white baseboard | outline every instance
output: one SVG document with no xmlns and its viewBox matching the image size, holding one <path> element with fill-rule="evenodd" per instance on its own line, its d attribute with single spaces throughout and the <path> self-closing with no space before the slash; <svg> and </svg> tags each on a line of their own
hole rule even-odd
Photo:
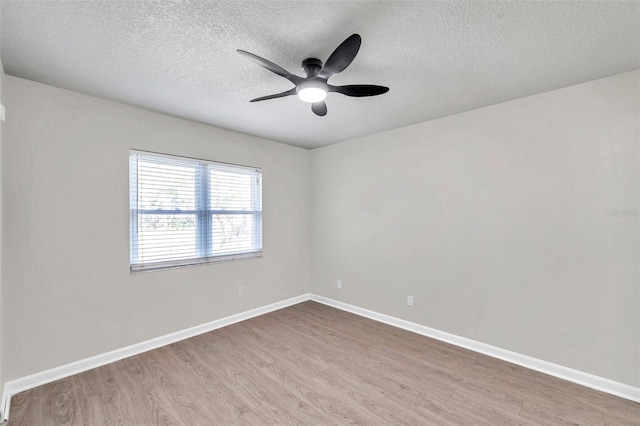
<svg viewBox="0 0 640 426">
<path fill-rule="evenodd" d="M 594 375 L 542 360 L 507 350 L 418 324 L 338 301 L 311 293 L 311 300 L 390 325 L 410 331 L 496 358 L 575 383 L 633 401 L 640 402 L 640 388 L 632 386 Z"/>
<path fill-rule="evenodd" d="M 640 388 L 618 382 L 524 355 L 425 326 L 314 294 L 304 294 L 299 296 L 223 318 L 126 347 L 43 371 L 29 376 L 5 382 L 0 405 L 2 409 L 1 421 L 8 421 L 11 397 L 20 392 L 129 357 L 242 321 L 306 301 L 311 300 L 384 323 L 496 358 L 572 382 L 640 403 Z"/>
<path fill-rule="evenodd" d="M 299 296 L 250 310 L 162 336 L 129 346 L 81 360 L 47 370 L 24 377 L 6 382 L 3 390 L 1 404 L 2 412 L 1 421 L 8 421 L 11 397 L 16 394 L 35 387 L 95 368 L 189 338 L 280 309 L 306 301 L 310 299 L 310 294 L 304 294 Z"/>
</svg>

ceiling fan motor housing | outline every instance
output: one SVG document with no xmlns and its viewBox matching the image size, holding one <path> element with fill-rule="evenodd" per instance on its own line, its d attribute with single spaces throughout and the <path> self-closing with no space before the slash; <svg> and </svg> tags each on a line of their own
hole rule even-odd
<svg viewBox="0 0 640 426">
<path fill-rule="evenodd" d="M 323 65 L 322 61 L 316 58 L 308 58 L 302 61 L 302 70 L 306 73 L 307 77 L 315 77 L 319 74 L 321 70 Z"/>
</svg>

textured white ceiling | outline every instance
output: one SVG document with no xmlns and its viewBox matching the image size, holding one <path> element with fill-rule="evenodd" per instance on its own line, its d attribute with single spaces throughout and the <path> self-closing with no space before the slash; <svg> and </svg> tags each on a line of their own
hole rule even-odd
<svg viewBox="0 0 640 426">
<path fill-rule="evenodd" d="M 640 68 L 640 3 L 619 1 L 583 2 L 553 2 L 263 1 L 1 1 L 1 59 L 8 74 L 122 102 L 221 127 L 308 148 L 317 147 Z M 301 76 L 300 62 L 309 56 L 325 60 L 341 41 L 354 32 L 363 37 L 362 49 L 350 67 L 329 81 L 334 84 L 374 84 L 390 86 L 390 93 L 372 98 L 351 98 L 334 93 L 327 98 L 328 116 L 318 118 L 309 107 L 295 96 L 250 104 L 249 99 L 286 90 L 293 84 L 238 55 L 234 49 L 244 49 L 270 60 Z"/>
</svg>

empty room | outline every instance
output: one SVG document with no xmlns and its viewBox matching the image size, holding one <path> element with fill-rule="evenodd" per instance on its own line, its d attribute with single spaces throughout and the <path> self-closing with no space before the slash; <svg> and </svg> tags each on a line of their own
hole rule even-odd
<svg viewBox="0 0 640 426">
<path fill-rule="evenodd" d="M 0 0 L 0 424 L 29 426 L 160 425 L 640 425 L 640 1 L 214 1 Z"/>
</svg>

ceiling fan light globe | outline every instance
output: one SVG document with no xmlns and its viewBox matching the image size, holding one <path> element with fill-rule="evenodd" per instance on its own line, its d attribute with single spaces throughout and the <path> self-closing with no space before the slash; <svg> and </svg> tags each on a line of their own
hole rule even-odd
<svg viewBox="0 0 640 426">
<path fill-rule="evenodd" d="M 320 102 L 324 100 L 327 95 L 327 91 L 322 88 L 316 87 L 305 87 L 298 90 L 298 95 L 301 100 L 305 102 L 312 103 Z"/>
</svg>

